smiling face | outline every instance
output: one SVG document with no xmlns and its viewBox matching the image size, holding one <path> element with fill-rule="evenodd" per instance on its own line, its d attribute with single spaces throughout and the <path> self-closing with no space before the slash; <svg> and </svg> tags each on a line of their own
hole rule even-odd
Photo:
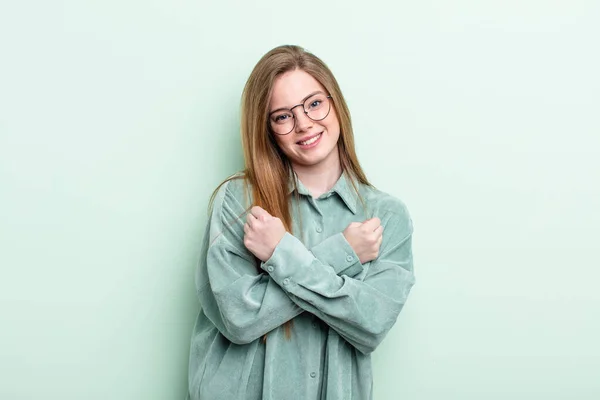
<svg viewBox="0 0 600 400">
<path fill-rule="evenodd" d="M 308 107 L 319 107 L 319 94 L 323 97 L 328 95 L 326 89 L 314 78 L 304 71 L 297 69 L 278 76 L 274 82 L 272 93 L 269 104 L 270 123 L 276 119 L 281 122 L 282 117 L 280 112 L 271 113 L 276 110 L 293 108 L 292 112 L 295 120 L 295 126 L 289 134 L 283 135 L 272 133 L 277 144 L 290 161 L 293 168 L 311 169 L 334 168 L 339 165 L 339 157 L 337 145 L 340 134 L 340 127 L 334 105 L 330 99 L 331 108 L 328 115 L 324 119 L 317 121 L 310 119 L 302 110 L 303 106 L 294 107 L 308 99 Z M 314 94 L 318 94 L 315 101 Z"/>
</svg>

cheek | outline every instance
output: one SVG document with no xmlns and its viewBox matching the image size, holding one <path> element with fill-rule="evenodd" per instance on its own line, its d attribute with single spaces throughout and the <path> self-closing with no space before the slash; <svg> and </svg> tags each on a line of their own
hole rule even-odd
<svg viewBox="0 0 600 400">
<path fill-rule="evenodd" d="M 338 137 L 340 132 L 340 126 L 339 121 L 335 115 L 331 120 L 327 122 L 327 128 L 330 133 L 334 136 Z"/>
<path fill-rule="evenodd" d="M 275 141 L 278 147 L 285 153 L 286 153 L 288 148 L 293 145 L 293 141 L 291 137 L 290 136 L 291 134 L 283 136 L 275 136 Z"/>
<path fill-rule="evenodd" d="M 340 131 L 340 127 L 339 120 L 337 114 L 336 109 L 332 106 L 330 113 L 325 120 L 328 130 L 332 131 L 333 132 L 338 132 Z"/>
</svg>

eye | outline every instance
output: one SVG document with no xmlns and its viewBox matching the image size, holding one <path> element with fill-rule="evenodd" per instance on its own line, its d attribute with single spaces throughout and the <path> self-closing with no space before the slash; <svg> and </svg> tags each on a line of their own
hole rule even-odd
<svg viewBox="0 0 600 400">
<path fill-rule="evenodd" d="M 279 114 L 275 115 L 272 117 L 274 122 L 279 124 L 280 123 L 284 123 L 290 119 L 291 117 L 291 115 L 287 113 L 282 113 L 284 114 Z"/>
<path fill-rule="evenodd" d="M 324 96 L 320 94 L 316 94 L 307 99 L 305 103 L 305 110 L 315 110 L 321 108 L 325 104 L 326 104 L 327 100 Z"/>
</svg>

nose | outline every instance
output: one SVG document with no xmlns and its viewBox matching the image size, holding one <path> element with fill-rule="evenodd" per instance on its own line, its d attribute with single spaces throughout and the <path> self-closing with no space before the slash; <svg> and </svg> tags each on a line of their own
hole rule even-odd
<svg viewBox="0 0 600 400">
<path fill-rule="evenodd" d="M 294 117 L 296 122 L 295 127 L 296 132 L 303 132 L 309 130 L 313 125 L 313 120 L 309 118 L 306 114 L 303 109 L 300 108 L 296 110 Z"/>
</svg>

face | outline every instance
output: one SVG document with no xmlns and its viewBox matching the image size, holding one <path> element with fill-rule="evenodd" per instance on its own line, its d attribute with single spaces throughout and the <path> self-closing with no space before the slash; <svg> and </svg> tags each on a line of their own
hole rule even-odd
<svg viewBox="0 0 600 400">
<path fill-rule="evenodd" d="M 340 162 L 337 147 L 340 131 L 339 121 L 332 101 L 328 99 L 331 106 L 329 113 L 323 120 L 315 121 L 308 117 L 303 111 L 303 106 L 294 107 L 292 111 L 295 121 L 295 125 L 292 131 L 286 135 L 273 134 L 277 144 L 291 162 L 293 167 L 300 168 L 317 168 L 333 166 Z M 282 108 L 289 109 L 301 103 L 312 94 L 319 92 L 329 95 L 323 86 L 309 74 L 301 70 L 294 70 L 283 74 L 277 77 L 274 83 L 273 90 L 269 105 L 269 113 Z M 314 106 L 318 107 L 319 102 L 313 102 L 313 97 L 308 100 L 308 107 Z M 276 118 L 279 112 L 272 115 Z"/>
</svg>

